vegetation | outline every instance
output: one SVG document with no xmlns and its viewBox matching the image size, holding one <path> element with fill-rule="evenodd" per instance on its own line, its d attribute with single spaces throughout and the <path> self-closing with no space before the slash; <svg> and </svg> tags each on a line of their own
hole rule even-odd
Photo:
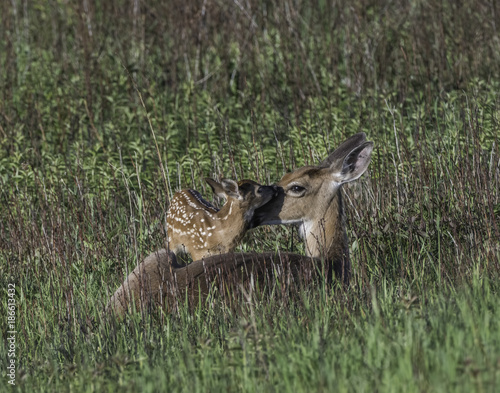
<svg viewBox="0 0 500 393">
<path fill-rule="evenodd" d="M 0 390 L 53 392 L 152 391 L 306 391 L 407 392 L 494 391 L 500 382 L 500 298 L 499 293 L 500 219 L 500 11 L 495 1 L 413 1 L 363 0 L 328 2 L 217 1 L 23 1 L 0 2 L 0 272 L 1 286 L 0 317 L 7 322 L 8 284 L 16 286 L 16 386 L 7 384 L 8 344 L 0 348 L 2 378 Z M 355 184 L 344 189 L 354 273 L 350 289 L 313 287 L 293 298 L 244 299 L 238 314 L 219 304 L 192 312 L 137 314 L 121 324 L 101 318 L 107 299 L 145 255 L 164 246 L 166 213 L 173 191 L 191 186 L 211 198 L 203 177 L 251 178 L 266 184 L 277 181 L 287 170 L 318 161 L 346 137 L 363 130 L 376 147 L 369 171 Z M 289 227 L 261 227 L 247 234 L 240 250 L 287 250 L 304 253 L 295 231 Z M 2 340 L 7 343 L 9 328 L 2 321 Z"/>
</svg>

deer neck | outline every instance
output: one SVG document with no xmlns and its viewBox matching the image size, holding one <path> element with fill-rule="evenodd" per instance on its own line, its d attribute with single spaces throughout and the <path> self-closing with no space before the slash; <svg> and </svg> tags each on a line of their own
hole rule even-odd
<svg viewBox="0 0 500 393">
<path fill-rule="evenodd" d="M 306 254 L 311 257 L 324 259 L 330 263 L 337 265 L 347 262 L 349 258 L 348 251 L 349 253 L 347 237 L 345 230 L 345 220 L 343 210 L 342 192 L 340 188 L 331 202 L 327 205 L 326 209 L 317 209 L 321 212 L 312 219 L 304 222 L 300 226 L 299 230 L 304 240 L 306 249 Z"/>
<path fill-rule="evenodd" d="M 244 233 L 244 229 L 246 225 L 247 225 L 243 215 L 240 210 L 236 201 L 229 199 L 224 205 L 215 216 L 213 224 L 218 231 L 223 231 L 227 234 L 230 230 L 230 233 Z M 234 242 L 239 242 L 240 238 L 236 238 Z"/>
</svg>

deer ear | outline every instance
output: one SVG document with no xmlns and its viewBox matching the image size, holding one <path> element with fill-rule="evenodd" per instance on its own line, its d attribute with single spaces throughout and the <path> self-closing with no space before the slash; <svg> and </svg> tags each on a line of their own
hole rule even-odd
<svg viewBox="0 0 500 393">
<path fill-rule="evenodd" d="M 366 141 L 366 135 L 363 131 L 352 136 L 346 140 L 341 144 L 323 161 L 318 166 L 325 168 L 331 167 L 335 165 L 341 165 L 346 155 L 352 151 Z"/>
<path fill-rule="evenodd" d="M 330 167 L 336 180 L 337 181 L 342 184 L 348 182 L 358 179 L 366 170 L 370 162 L 372 150 L 373 151 L 374 142 L 365 142 L 353 149 L 343 157 L 342 161 L 336 160 Z"/>
<path fill-rule="evenodd" d="M 227 196 L 223 188 L 222 184 L 221 184 L 210 178 L 205 178 L 205 180 L 210 186 L 211 187 L 214 194 L 221 198 L 227 199 Z"/>
<path fill-rule="evenodd" d="M 239 190 L 238 184 L 233 180 L 225 178 L 221 180 L 221 184 L 224 191 L 227 195 L 228 196 L 235 198 L 239 198 L 240 195 Z"/>
</svg>

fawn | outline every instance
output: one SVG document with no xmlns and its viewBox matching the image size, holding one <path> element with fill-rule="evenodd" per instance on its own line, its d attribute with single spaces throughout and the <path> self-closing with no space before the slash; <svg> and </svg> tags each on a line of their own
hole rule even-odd
<svg viewBox="0 0 500 393">
<path fill-rule="evenodd" d="M 184 189 L 176 193 L 171 201 L 167 216 L 167 232 L 169 249 L 176 255 L 189 253 L 194 261 L 201 259 L 210 255 L 221 254 L 233 251 L 245 234 L 250 225 L 255 210 L 270 201 L 277 192 L 277 186 L 263 186 L 251 180 L 243 180 L 238 183 L 230 179 L 222 179 L 220 183 L 206 177 L 207 182 L 217 196 L 226 199 L 224 206 L 219 210 L 203 199 L 197 191 L 190 189 Z"/>
</svg>

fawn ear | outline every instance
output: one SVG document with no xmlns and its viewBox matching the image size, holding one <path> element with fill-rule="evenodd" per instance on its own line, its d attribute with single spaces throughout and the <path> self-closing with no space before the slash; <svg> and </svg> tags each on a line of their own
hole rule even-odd
<svg viewBox="0 0 500 393">
<path fill-rule="evenodd" d="M 221 184 L 210 178 L 205 178 L 205 180 L 210 186 L 211 187 L 214 194 L 221 198 L 227 198 L 226 194 Z"/>
<path fill-rule="evenodd" d="M 221 184 L 223 189 L 227 196 L 238 199 L 240 196 L 238 184 L 233 180 L 225 178 L 221 180 Z"/>
<path fill-rule="evenodd" d="M 229 197 L 237 198 L 239 197 L 238 186 L 236 182 L 230 179 L 222 179 L 220 184 L 214 180 L 210 178 L 205 178 L 205 180 L 211 187 L 213 191 L 218 197 L 226 199 Z"/>
<path fill-rule="evenodd" d="M 374 144 L 371 142 L 365 142 L 354 148 L 350 151 L 341 159 L 336 160 L 331 164 L 330 168 L 335 181 L 341 184 L 352 181 L 357 179 L 365 172 L 369 165 Z"/>
</svg>

